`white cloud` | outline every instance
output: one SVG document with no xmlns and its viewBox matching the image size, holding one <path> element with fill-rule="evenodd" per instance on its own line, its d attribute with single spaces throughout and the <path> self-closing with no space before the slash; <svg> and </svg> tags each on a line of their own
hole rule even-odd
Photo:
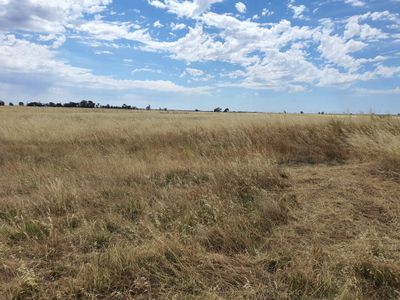
<svg viewBox="0 0 400 300">
<path fill-rule="evenodd" d="M 368 45 L 363 42 L 359 41 L 351 40 L 346 41 L 340 37 L 335 35 L 331 35 L 326 31 L 321 32 L 313 34 L 315 39 L 320 42 L 318 49 L 322 56 L 324 58 L 330 62 L 335 64 L 341 67 L 352 70 L 356 70 L 360 65 L 359 61 L 351 56 L 350 53 L 356 52 L 363 49 Z"/>
<path fill-rule="evenodd" d="M 344 2 L 351 5 L 351 6 L 358 7 L 362 7 L 366 5 L 366 3 L 364 1 L 360 0 L 345 0 Z"/>
<path fill-rule="evenodd" d="M 375 89 L 359 88 L 355 88 L 351 90 L 356 94 L 354 95 L 363 96 L 369 95 L 367 96 L 374 95 L 400 95 L 400 87 L 395 87 L 397 88 L 389 89 Z"/>
<path fill-rule="evenodd" d="M 10 34 L 6 35 L 0 33 L 0 64 L 2 67 L 0 74 L 6 76 L 13 74 L 13 76 L 22 75 L 25 81 L 28 77 L 37 79 L 42 78 L 52 81 L 47 83 L 51 86 L 68 87 L 102 90 L 128 90 L 141 89 L 168 92 L 185 93 L 198 93 L 205 92 L 208 88 L 189 88 L 177 85 L 171 81 L 161 80 L 125 80 L 115 79 L 111 77 L 94 75 L 90 70 L 83 68 L 75 67 L 63 61 L 56 58 L 56 52 L 52 51 L 47 47 L 16 38 L 15 36 Z"/>
<path fill-rule="evenodd" d="M 52 43 L 51 47 L 55 49 L 59 48 L 60 47 L 64 44 L 66 40 L 66 36 L 63 34 L 57 34 L 59 35 L 53 34 L 50 34 L 46 35 L 39 35 L 38 40 L 41 41 L 47 42 L 52 41 Z"/>
<path fill-rule="evenodd" d="M 387 37 L 387 35 L 380 30 L 376 28 L 374 28 L 367 24 L 361 24 L 359 23 L 360 21 L 369 17 L 370 16 L 353 16 L 349 18 L 348 19 L 345 28 L 344 37 L 345 39 L 349 39 L 355 37 L 360 37 L 361 40 L 374 39 L 382 39 Z"/>
<path fill-rule="evenodd" d="M 183 23 L 171 23 L 170 26 L 173 31 L 176 31 L 181 30 L 186 28 L 186 25 Z"/>
<path fill-rule="evenodd" d="M 278 90 L 282 90 L 301 91 L 300 87 L 311 83 L 317 80 L 319 76 L 319 69 L 305 59 L 302 50 L 292 49 L 285 52 L 281 52 L 276 50 L 271 50 L 266 53 L 266 57 L 259 62 L 246 68 L 246 74 L 244 82 L 245 85 L 250 88 L 266 88 Z M 297 89 L 293 87 L 297 85 Z"/>
<path fill-rule="evenodd" d="M 204 76 L 202 75 L 204 75 L 204 71 L 198 69 L 192 68 L 186 68 L 185 72 L 190 75 L 194 77 Z"/>
<path fill-rule="evenodd" d="M 303 19 L 306 17 L 302 14 L 305 12 L 306 8 L 304 5 L 295 5 L 291 3 L 289 3 L 288 6 L 293 12 L 293 18 L 298 19 Z"/>
<path fill-rule="evenodd" d="M 270 9 L 264 8 L 263 7 L 262 14 L 261 12 L 262 16 L 270 16 L 274 14 L 274 12 L 269 10 Z"/>
<path fill-rule="evenodd" d="M 228 77 L 232 79 L 236 79 L 238 78 L 245 77 L 246 73 L 244 71 L 240 70 L 236 70 L 234 71 L 228 72 L 224 74 L 223 75 Z"/>
<path fill-rule="evenodd" d="M 114 54 L 110 51 L 106 50 L 99 50 L 95 51 L 95 54 L 98 55 L 110 55 Z"/>
<path fill-rule="evenodd" d="M 242 13 L 242 14 L 246 12 L 247 8 L 245 4 L 241 2 L 237 2 L 235 5 L 236 10 L 240 13 Z"/>
<path fill-rule="evenodd" d="M 186 68 L 184 72 L 180 75 L 180 79 L 181 78 L 188 76 L 191 78 L 189 79 L 195 81 L 200 82 L 205 82 L 210 80 L 215 77 L 214 76 L 210 74 L 207 74 L 203 71 L 199 69 L 193 68 Z"/>
<path fill-rule="evenodd" d="M 387 67 L 389 66 L 378 65 L 375 71 L 376 74 L 386 78 L 389 78 L 394 76 L 400 74 L 400 66 L 393 66 Z"/>
<path fill-rule="evenodd" d="M 162 2 L 158 0 L 149 0 L 149 2 L 148 0 L 149 4 L 153 6 L 158 8 L 165 9 L 167 8 L 167 5 Z"/>
<path fill-rule="evenodd" d="M 196 0 L 190 1 L 184 0 L 186 1 L 172 0 L 148 0 L 148 3 L 153 6 L 161 9 L 165 9 L 169 12 L 173 13 L 181 17 L 189 17 L 194 18 L 199 16 L 210 9 L 211 5 L 224 1 L 222 0 Z"/>
<path fill-rule="evenodd" d="M 189 28 L 189 32 L 183 37 L 174 42 L 146 41 L 145 46 L 141 47 L 142 50 L 151 51 L 167 52 L 171 53 L 172 57 L 178 60 L 182 60 L 188 62 L 212 60 L 223 59 L 221 51 L 222 43 L 216 43 L 211 36 L 203 32 L 203 28 L 199 25 L 194 28 Z"/>
<path fill-rule="evenodd" d="M 102 11 L 110 4 L 112 0 L 54 0 L 50 1 L 36 0 L 20 0 L 16 1 L 4 1 L 0 3 L 1 7 L 0 30 L 10 31 L 21 30 L 32 32 L 53 33 L 63 33 L 67 27 L 83 17 L 84 14 L 94 14 Z"/>
<path fill-rule="evenodd" d="M 52 46 L 50 46 L 54 49 L 56 49 L 60 47 L 64 44 L 66 40 L 66 36 L 64 35 L 59 35 L 53 42 Z"/>
<path fill-rule="evenodd" d="M 165 26 L 161 24 L 159 20 L 158 20 L 153 23 L 153 27 L 157 28 L 161 28 Z"/>
<path fill-rule="evenodd" d="M 162 73 L 161 70 L 157 69 L 147 68 L 137 68 L 133 70 L 132 70 L 131 74 L 133 75 L 137 73 L 147 72 L 148 73 L 156 73 L 160 74 Z"/>
<path fill-rule="evenodd" d="M 94 38 L 107 41 L 115 41 L 113 40 L 123 39 L 142 42 L 150 40 L 150 37 L 146 29 L 140 29 L 134 30 L 138 27 L 134 24 L 127 22 L 106 22 L 102 20 L 91 20 L 93 21 L 88 21 L 76 26 L 75 30 L 88 34 Z"/>
</svg>

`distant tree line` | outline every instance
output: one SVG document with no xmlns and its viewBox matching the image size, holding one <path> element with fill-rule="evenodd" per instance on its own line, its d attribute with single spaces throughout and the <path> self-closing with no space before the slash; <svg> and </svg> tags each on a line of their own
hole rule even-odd
<svg viewBox="0 0 400 300">
<path fill-rule="evenodd" d="M 83 100 L 79 102 L 68 102 L 64 103 L 56 102 L 58 103 L 52 102 L 44 103 L 35 101 L 31 102 L 27 102 L 26 106 L 31 107 L 63 107 L 70 108 L 68 107 L 77 108 L 92 108 L 115 109 L 119 109 L 136 110 L 140 109 L 138 107 L 125 104 L 121 106 L 117 106 L 108 104 L 103 105 L 94 102 L 90 100 Z M 224 112 L 226 113 L 230 111 L 228 107 L 224 109 L 218 107 L 213 110 L 215 112 Z M 151 106 L 149 105 L 144 108 L 146 110 L 151 110 Z M 160 107 L 159 110 L 167 111 L 169 109 Z M 5 102 L 0 100 L 0 106 L 4 106 Z M 25 106 L 24 102 L 19 102 L 18 105 L 21 106 Z M 11 101 L 8 106 L 15 106 Z M 200 111 L 199 109 L 195 109 L 196 113 Z"/>
<path fill-rule="evenodd" d="M 134 109 L 132 110 L 139 109 L 135 106 L 128 105 L 126 104 L 121 105 L 123 106 L 118 106 L 106 104 L 107 105 L 102 105 L 98 103 L 97 104 L 90 100 L 83 100 L 79 102 L 76 102 L 59 103 L 52 102 L 44 103 L 35 101 L 33 102 L 27 102 L 26 106 L 33 107 L 62 107 L 83 108 L 95 108 L 116 109 Z M 0 106 L 4 106 L 5 102 L 0 100 Z M 19 102 L 18 105 L 20 106 L 24 106 L 24 102 Z M 13 106 L 15 105 L 11 102 L 10 101 L 9 106 Z"/>
</svg>

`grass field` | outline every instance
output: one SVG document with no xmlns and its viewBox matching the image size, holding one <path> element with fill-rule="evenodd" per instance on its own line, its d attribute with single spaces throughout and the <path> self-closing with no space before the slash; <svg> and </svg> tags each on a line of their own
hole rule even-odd
<svg viewBox="0 0 400 300">
<path fill-rule="evenodd" d="M 149 298 L 208 299 L 400 299 L 400 118 L 365 116 L 322 116 L 216 113 L 194 113 L 2 107 L 0 113 L 0 293 L 5 299 L 145 299 Z"/>
</svg>

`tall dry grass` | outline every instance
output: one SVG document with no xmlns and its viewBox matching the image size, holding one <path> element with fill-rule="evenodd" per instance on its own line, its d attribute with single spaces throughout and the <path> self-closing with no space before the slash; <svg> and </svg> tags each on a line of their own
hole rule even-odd
<svg viewBox="0 0 400 300">
<path fill-rule="evenodd" d="M 116 298 L 253 298 L 260 299 L 293 298 L 347 299 L 364 298 L 399 298 L 400 276 L 399 255 L 396 251 L 399 225 L 399 196 L 396 188 L 400 167 L 400 119 L 347 116 L 301 116 L 254 114 L 225 114 L 22 108 L 4 108 L 0 109 L 0 218 L 1 294 L 8 298 Z M 314 222 L 322 213 L 335 214 L 322 205 L 322 200 L 350 195 L 332 182 L 328 174 L 326 188 L 310 177 L 319 170 L 337 170 L 336 177 L 350 176 L 361 166 L 365 176 L 348 188 L 356 194 L 346 217 L 338 213 L 332 220 L 343 217 L 349 228 L 356 227 L 359 232 L 347 240 L 335 232 L 336 223 L 327 218 Z M 366 180 L 386 181 L 387 189 L 368 202 L 360 195 L 370 193 Z M 370 239 L 370 235 L 379 230 L 387 235 Z M 325 236 L 318 237 L 319 229 L 332 235 L 327 241 Z M 322 193 L 310 197 L 309 188 L 318 190 Z M 371 227 L 370 220 L 378 224 Z"/>
</svg>

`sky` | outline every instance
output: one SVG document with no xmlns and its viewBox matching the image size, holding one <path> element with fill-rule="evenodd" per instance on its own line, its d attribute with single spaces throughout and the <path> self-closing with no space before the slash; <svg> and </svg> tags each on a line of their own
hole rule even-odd
<svg viewBox="0 0 400 300">
<path fill-rule="evenodd" d="M 284 0 L 280 1 L 246 0 L 41 0 L 0 0 L 0 99 L 7 102 L 14 101 L 68 102 L 85 99 L 104 104 L 121 105 L 126 104 L 143 107 L 149 104 L 154 108 L 197 109 L 208 110 L 218 107 L 228 107 L 232 110 L 286 112 L 353 112 L 400 113 L 400 0 Z"/>
</svg>

